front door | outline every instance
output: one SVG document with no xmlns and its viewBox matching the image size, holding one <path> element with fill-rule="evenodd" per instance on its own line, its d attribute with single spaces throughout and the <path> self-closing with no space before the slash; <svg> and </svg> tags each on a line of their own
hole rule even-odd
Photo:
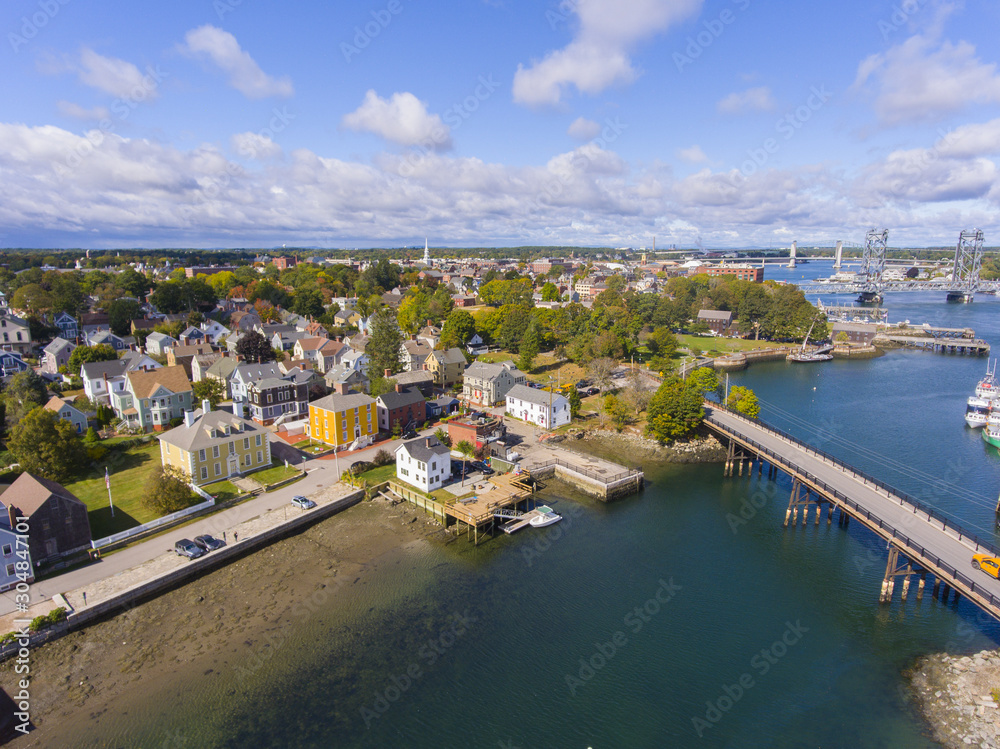
<svg viewBox="0 0 1000 749">
<path fill-rule="evenodd" d="M 229 476 L 237 475 L 240 473 L 239 466 L 239 458 L 235 455 L 231 455 L 228 460 L 229 472 Z"/>
</svg>

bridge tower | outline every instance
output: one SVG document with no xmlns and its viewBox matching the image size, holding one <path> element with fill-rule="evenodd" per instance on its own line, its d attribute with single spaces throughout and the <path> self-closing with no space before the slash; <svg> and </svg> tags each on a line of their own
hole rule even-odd
<svg viewBox="0 0 1000 749">
<path fill-rule="evenodd" d="M 873 228 L 866 233 L 866 242 L 863 252 L 861 274 L 864 278 L 862 282 L 862 289 L 858 299 L 859 303 L 867 303 L 880 302 L 885 285 L 883 278 L 885 266 L 885 257 L 888 234 L 888 230 L 883 228 Z"/>
<path fill-rule="evenodd" d="M 980 282 L 980 270 L 982 261 L 983 233 L 980 229 L 962 230 L 956 249 L 952 278 L 952 288 L 948 291 L 947 301 L 972 302 Z"/>
<path fill-rule="evenodd" d="M 836 244 L 835 255 L 835 261 L 833 267 L 834 270 L 840 270 L 842 265 L 843 244 L 843 240 L 838 240 Z"/>
<path fill-rule="evenodd" d="M 789 262 L 787 268 L 796 268 L 797 241 L 793 241 L 791 245 L 790 252 L 790 257 Z"/>
</svg>

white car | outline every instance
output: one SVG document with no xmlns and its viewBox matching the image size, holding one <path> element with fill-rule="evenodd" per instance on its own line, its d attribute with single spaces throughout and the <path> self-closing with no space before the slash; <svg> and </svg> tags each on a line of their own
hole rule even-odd
<svg viewBox="0 0 1000 749">
<path fill-rule="evenodd" d="M 312 509 L 317 506 L 315 502 L 303 496 L 294 496 L 291 501 L 294 506 L 304 510 Z"/>
</svg>

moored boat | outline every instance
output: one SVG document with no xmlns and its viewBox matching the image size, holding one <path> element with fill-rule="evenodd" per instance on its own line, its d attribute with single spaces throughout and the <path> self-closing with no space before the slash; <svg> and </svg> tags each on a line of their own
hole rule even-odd
<svg viewBox="0 0 1000 749">
<path fill-rule="evenodd" d="M 529 521 L 531 526 L 536 527 L 542 527 L 550 525 L 560 521 L 562 517 L 554 512 L 547 506 L 540 506 L 535 508 L 536 515 Z"/>
<path fill-rule="evenodd" d="M 970 396 L 967 401 L 967 407 L 965 417 L 966 422 L 970 427 L 977 428 L 986 426 L 990 415 L 993 402 L 988 399 L 976 396 Z"/>
<path fill-rule="evenodd" d="M 977 397 L 987 399 L 995 399 L 1000 398 L 1000 385 L 998 385 L 995 378 L 996 360 L 993 359 L 992 368 L 988 362 L 987 372 L 983 379 L 976 386 L 975 393 Z"/>
<path fill-rule="evenodd" d="M 982 436 L 987 443 L 999 449 L 1000 449 L 1000 420 L 990 420 L 983 431 Z"/>
</svg>

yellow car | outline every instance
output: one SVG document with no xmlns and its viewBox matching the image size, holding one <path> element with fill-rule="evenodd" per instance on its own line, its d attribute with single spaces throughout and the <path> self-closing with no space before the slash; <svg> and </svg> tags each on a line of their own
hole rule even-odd
<svg viewBox="0 0 1000 749">
<path fill-rule="evenodd" d="M 976 554 L 973 558 L 972 565 L 974 569 L 981 570 L 995 578 L 1000 578 L 1000 558 L 984 554 Z"/>
</svg>

